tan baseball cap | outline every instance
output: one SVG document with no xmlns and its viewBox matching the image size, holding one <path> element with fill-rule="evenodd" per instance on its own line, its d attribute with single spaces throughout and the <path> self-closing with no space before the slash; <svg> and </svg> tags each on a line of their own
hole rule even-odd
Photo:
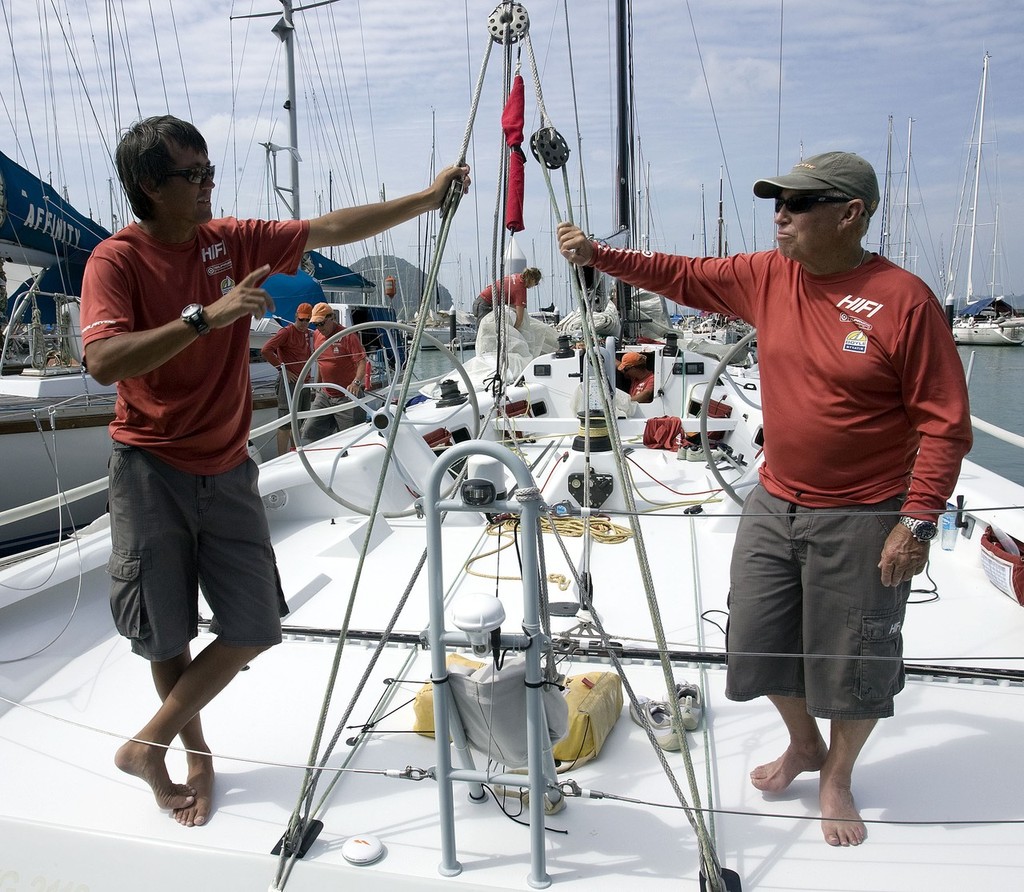
<svg viewBox="0 0 1024 892">
<path fill-rule="evenodd" d="M 851 197 L 863 200 L 869 216 L 877 209 L 880 196 L 877 177 L 873 168 L 866 160 L 852 153 L 834 151 L 816 155 L 798 162 L 787 175 L 759 180 L 753 185 L 753 193 L 760 198 L 775 198 L 785 189 L 805 191 L 810 190 L 835 189 Z"/>
</svg>

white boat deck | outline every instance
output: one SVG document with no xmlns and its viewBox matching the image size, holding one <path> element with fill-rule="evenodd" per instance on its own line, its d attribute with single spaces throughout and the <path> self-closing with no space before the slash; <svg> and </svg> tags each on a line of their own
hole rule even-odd
<svg viewBox="0 0 1024 892">
<path fill-rule="evenodd" d="M 217 765 L 216 809 L 206 827 L 183 828 L 156 807 L 147 786 L 113 767 L 119 741 L 138 731 L 158 705 L 145 665 L 111 628 L 103 524 L 80 542 L 0 570 L 0 711 L 0 888 L 168 892 L 184 886 L 243 892 L 254 889 L 529 889 L 531 868 L 528 816 L 517 796 L 474 804 L 465 785 L 455 786 L 457 876 L 441 876 L 438 782 L 393 776 L 430 770 L 438 763 L 434 741 L 413 733 L 412 696 L 431 675 L 430 654 L 419 641 L 428 624 L 428 572 L 413 576 L 426 542 L 420 517 L 377 517 L 348 630 L 362 635 L 345 643 L 324 738 L 332 736 L 404 591 L 410 596 L 348 720 L 314 799 L 322 831 L 282 885 L 274 886 L 279 860 L 273 854 L 298 798 L 368 522 L 315 491 L 293 457 L 265 465 L 260 476 L 289 607 L 285 643 L 259 656 L 202 714 Z M 1024 677 L 957 677 L 941 667 L 1024 672 L 1024 609 L 985 578 L 978 544 L 982 525 L 993 520 L 1021 539 L 1024 514 L 1024 489 L 967 463 L 958 490 L 977 525 L 950 553 L 933 546 L 928 578 L 918 576 L 903 632 L 909 677 L 893 718 L 881 722 L 858 761 L 854 790 L 869 836 L 861 847 L 832 849 L 818 827 L 817 776 L 799 777 L 785 794 L 767 797 L 750 786 L 748 772 L 782 753 L 786 735 L 767 702 L 735 703 L 724 698 L 724 626 L 731 548 L 738 507 L 707 492 L 714 488 L 703 463 L 640 447 L 629 452 L 647 555 L 675 680 L 699 683 L 705 696 L 704 722 L 688 739 L 697 792 L 720 864 L 739 875 L 743 890 L 921 890 L 1024 886 L 1024 777 L 1017 769 Z M 628 699 L 598 758 L 558 775 L 588 792 L 545 820 L 546 869 L 553 888 L 699 890 L 699 845 L 645 734 L 628 716 Z M 622 643 L 624 675 L 637 694 L 660 698 L 666 688 L 633 539 L 593 542 L 586 559 L 577 517 L 560 525 L 567 558 L 550 532 L 542 535 L 555 642 L 581 619 L 558 609 L 578 596 L 573 571 L 589 568 L 595 608 L 611 640 Z M 487 535 L 483 514 L 457 511 L 446 517 L 440 551 L 446 611 L 462 593 L 499 594 L 506 611 L 505 633 L 518 632 L 523 613 L 518 554 L 525 539 Z M 561 501 L 580 456 L 571 452 L 572 435 L 550 436 L 521 441 L 539 489 L 550 504 Z M 326 442 L 311 455 L 369 505 L 378 447 L 335 450 Z M 568 675 L 613 670 L 608 659 L 556 646 L 559 672 Z M 380 838 L 385 856 L 368 867 L 348 864 L 341 851 L 346 840 L 367 835 Z M 688 801 L 693 801 L 681 753 L 666 754 Z M 612 523 L 630 526 L 617 492 L 608 500 Z M 184 754 L 169 755 L 172 777 L 184 775 Z M 586 629 L 576 634 L 583 649 L 599 635 Z M 406 491 L 400 470 L 391 472 L 392 490 Z M 599 474 L 612 456 L 591 455 Z M 415 451 L 405 448 L 408 470 L 416 465 Z"/>
</svg>

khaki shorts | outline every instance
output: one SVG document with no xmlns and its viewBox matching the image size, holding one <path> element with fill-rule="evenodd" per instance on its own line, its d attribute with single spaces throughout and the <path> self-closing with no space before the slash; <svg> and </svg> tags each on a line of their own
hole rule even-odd
<svg viewBox="0 0 1024 892">
<path fill-rule="evenodd" d="M 115 443 L 110 463 L 109 486 L 112 550 L 108 565 L 111 581 L 111 608 L 118 631 L 131 641 L 132 651 L 152 661 L 164 661 L 183 653 L 198 632 L 200 585 L 213 614 L 210 628 L 224 645 L 265 647 L 281 642 L 281 618 L 287 611 L 264 510 L 257 488 L 258 469 L 251 459 L 219 475 L 199 476 L 177 470 L 142 449 Z"/>
<path fill-rule="evenodd" d="M 729 602 L 727 696 L 739 702 L 770 694 L 807 699 L 807 713 L 825 719 L 868 719 L 893 715 L 893 697 L 905 686 L 901 632 L 910 582 L 891 588 L 882 585 L 878 565 L 883 544 L 898 519 L 902 498 L 897 497 L 872 506 L 819 509 L 803 508 L 773 497 L 758 485 L 745 502 L 732 558 Z"/>
</svg>

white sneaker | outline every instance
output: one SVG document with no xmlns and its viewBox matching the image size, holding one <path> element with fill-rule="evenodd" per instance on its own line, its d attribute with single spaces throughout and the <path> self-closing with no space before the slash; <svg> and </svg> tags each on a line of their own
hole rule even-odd
<svg viewBox="0 0 1024 892">
<path fill-rule="evenodd" d="M 630 715 L 632 720 L 641 727 L 650 727 L 655 740 L 662 749 L 672 751 L 677 751 L 681 748 L 678 736 L 672 725 L 672 718 L 668 704 L 662 701 L 655 701 L 641 695 L 636 705 L 630 704 Z"/>
<path fill-rule="evenodd" d="M 676 696 L 679 703 L 682 724 L 685 730 L 694 731 L 699 727 L 703 714 L 701 693 L 698 686 L 685 681 L 676 684 Z"/>
</svg>

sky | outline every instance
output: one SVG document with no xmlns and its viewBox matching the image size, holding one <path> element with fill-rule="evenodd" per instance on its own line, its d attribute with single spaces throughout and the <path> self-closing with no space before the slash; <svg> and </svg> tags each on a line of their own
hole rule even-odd
<svg viewBox="0 0 1024 892">
<path fill-rule="evenodd" d="M 1024 4 L 1020 0 L 829 2 L 818 0 L 632 0 L 632 77 L 638 169 L 630 188 L 641 212 L 637 229 L 650 249 L 692 254 L 719 253 L 719 194 L 727 254 L 772 248 L 771 203 L 752 199 L 754 180 L 788 170 L 799 158 L 834 149 L 858 152 L 874 165 L 890 202 L 872 223 L 867 246 L 878 251 L 884 231 L 888 257 L 918 273 L 941 298 L 951 266 L 958 268 L 955 293 L 965 294 L 966 253 L 950 258 L 970 238 L 963 206 L 976 214 L 973 292 L 1024 294 L 1024 51 Z M 262 144 L 291 145 L 284 103 L 287 93 L 284 46 L 270 30 L 281 17 L 281 0 L 213 0 L 187 4 L 165 0 L 0 0 L 0 150 L 65 192 L 71 203 L 109 228 L 130 220 L 110 160 L 119 130 L 140 117 L 168 112 L 193 121 L 206 136 L 217 171 L 214 203 L 218 211 L 242 217 L 288 217 L 292 213 L 269 188 L 271 155 Z M 436 213 L 393 229 L 385 239 L 343 247 L 334 256 L 346 264 L 383 249 L 417 263 L 443 247 L 439 277 L 464 309 L 492 274 L 495 253 L 509 236 L 495 222 L 503 148 L 500 119 L 504 95 L 504 51 L 487 33 L 493 3 L 474 0 L 348 0 L 295 13 L 300 216 L 417 191 L 465 149 L 474 183 L 443 240 Z M 524 4 L 540 84 L 536 87 L 525 40 L 512 49 L 526 81 L 526 139 L 544 123 L 554 125 L 571 149 L 565 171 L 552 171 L 550 190 L 536 161 L 528 156 L 524 229 L 516 244 L 546 275 L 531 301 L 568 306 L 568 280 L 551 238 L 556 221 L 571 217 L 599 238 L 615 231 L 614 0 L 536 0 Z M 970 201 L 980 88 L 985 55 L 990 61 L 978 202 Z M 287 148 L 276 152 L 278 182 L 288 182 Z M 484 74 L 469 139 L 466 135 L 480 73 Z"/>
</svg>

